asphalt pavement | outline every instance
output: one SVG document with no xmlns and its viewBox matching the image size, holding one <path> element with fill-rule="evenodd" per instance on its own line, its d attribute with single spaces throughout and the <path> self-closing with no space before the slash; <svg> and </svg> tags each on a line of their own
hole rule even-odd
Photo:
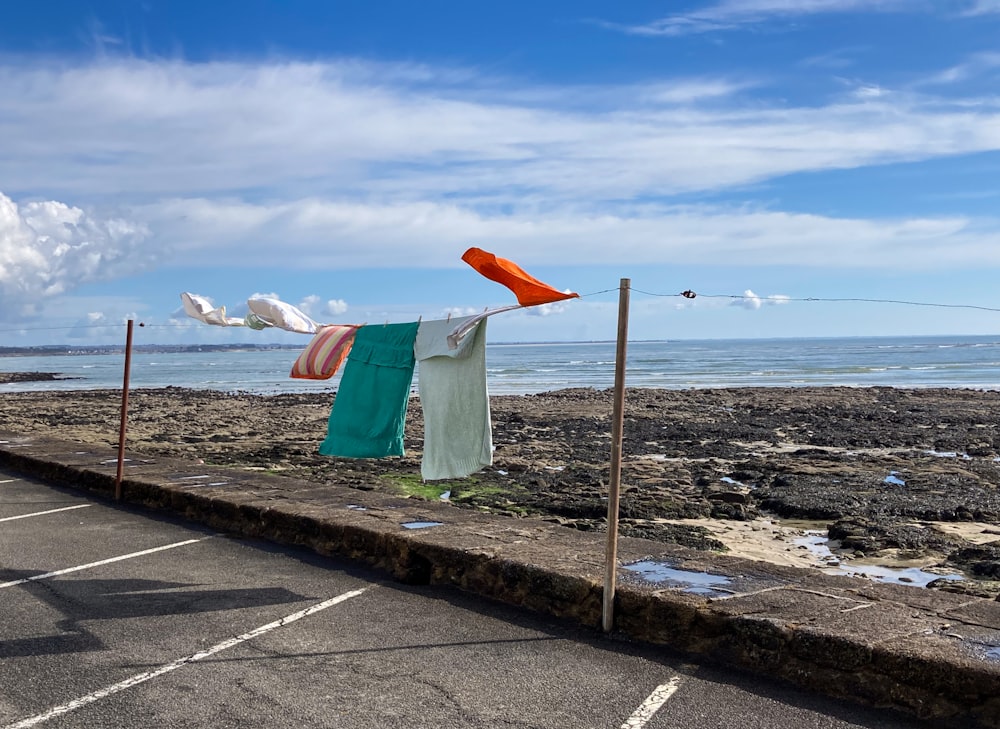
<svg viewBox="0 0 1000 729">
<path fill-rule="evenodd" d="M 681 727 L 911 727 L 920 725 L 891 714 L 841 705 L 782 685 L 706 667 L 638 645 L 607 640 L 566 624 L 451 589 L 405 587 L 374 571 L 300 550 L 234 537 L 116 505 L 0 471 L 0 604 L 5 605 L 0 637 L 0 725 L 7 728 L 46 725 L 57 727 Z"/>
<path fill-rule="evenodd" d="M 676 550 L 642 540 L 623 540 L 614 632 L 599 631 L 603 539 L 547 523 L 494 518 L 451 507 L 164 459 L 128 458 L 122 501 L 114 501 L 114 452 L 5 433 L 0 442 L 0 625 L 0 727 L 224 726 L 449 727 L 1000 727 L 1000 654 L 1000 603 L 906 587 L 879 585 Z M 630 579 L 627 567 L 641 559 L 727 579 L 720 590 L 692 589 L 691 584 Z M 873 703 L 905 712 L 866 708 Z"/>
</svg>

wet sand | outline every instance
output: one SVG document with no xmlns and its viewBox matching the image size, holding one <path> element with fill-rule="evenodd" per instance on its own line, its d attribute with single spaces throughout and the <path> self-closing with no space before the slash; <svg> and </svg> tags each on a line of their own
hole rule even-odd
<svg viewBox="0 0 1000 729">
<path fill-rule="evenodd" d="M 949 389 L 901 390 L 890 388 L 742 388 L 710 390 L 629 390 L 627 395 L 621 506 L 621 533 L 792 565 L 830 568 L 831 563 L 920 565 L 950 574 L 960 569 L 974 580 L 941 588 L 1000 594 L 1000 435 L 996 421 L 1000 393 Z M 494 465 L 467 479 L 423 485 L 418 477 L 423 426 L 418 398 L 409 404 L 404 457 L 373 460 L 332 459 L 318 454 L 332 402 L 331 394 L 250 395 L 167 388 L 131 392 L 126 446 L 134 453 L 188 458 L 214 464 L 284 473 L 300 478 L 434 498 L 447 490 L 455 507 L 485 510 L 509 517 L 537 516 L 582 530 L 604 530 L 610 453 L 611 392 L 584 389 L 491 398 L 495 449 Z M 120 390 L 6 393 L 0 399 L 0 430 L 117 446 L 121 400 Z M 817 529 L 829 536 L 836 556 L 823 559 L 796 541 Z"/>
</svg>

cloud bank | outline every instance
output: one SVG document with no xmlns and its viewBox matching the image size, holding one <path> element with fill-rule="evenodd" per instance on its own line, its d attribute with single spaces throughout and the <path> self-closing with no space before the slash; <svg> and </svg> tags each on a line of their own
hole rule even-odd
<svg viewBox="0 0 1000 729">
<path fill-rule="evenodd" d="M 178 254 L 219 266 L 237 257 L 258 259 L 263 266 L 280 244 L 283 266 L 322 269 L 379 268 L 384 267 L 437 268 L 460 267 L 459 255 L 470 245 L 483 245 L 527 265 L 560 265 L 571 259 L 576 265 L 641 264 L 713 264 L 725 259 L 730 264 L 763 265 L 783 264 L 856 268 L 946 268 L 978 263 L 1000 264 L 1000 248 L 994 245 L 1000 232 L 1000 221 L 979 221 L 964 217 L 908 217 L 880 220 L 844 218 L 725 205 L 624 207 L 620 212 L 597 212 L 572 205 L 549 210 L 481 211 L 445 202 L 383 203 L 310 200 L 276 204 L 229 203 L 206 200 L 177 200 L 142 211 L 153 227 L 176 243 Z"/>
<path fill-rule="evenodd" d="M 723 190 L 793 173 L 927 159 L 1000 149 L 1000 104 L 994 96 L 964 98 L 930 97 L 862 83 L 885 93 L 833 96 L 824 103 L 739 101 L 747 80 L 682 78 L 614 88 L 516 89 L 488 77 L 455 85 L 445 71 L 416 84 L 398 69 L 353 63 L 158 63 L 127 59 L 74 67 L 0 66 L 0 87 L 6 88 L 5 115 L 0 118 L 0 164 L 9 172 L 6 193 L 14 196 L 43 188 L 63 197 L 113 195 L 132 201 L 181 197 L 276 199 L 413 200 L 447 197 L 478 209 L 516 203 L 519 207 L 577 203 L 611 205 L 637 197 Z M 566 103 L 567 97 L 592 99 L 586 107 Z"/>
<path fill-rule="evenodd" d="M 619 86 L 536 87 L 483 76 L 472 70 L 352 61 L 196 63 L 115 58 L 80 65 L 0 63 L 6 110 L 0 118 L 0 163 L 7 187 L 0 192 L 0 272 L 6 306 L 24 306 L 81 284 L 145 270 L 155 263 L 286 267 L 317 270 L 393 267 L 454 267 L 468 245 L 482 245 L 529 265 L 579 264 L 729 264 L 928 268 L 1000 264 L 1000 219 L 907 214 L 871 219 L 775 210 L 768 204 L 672 203 L 683 196 L 744 196 L 747 187 L 794 174 L 933 160 L 1000 150 L 1000 100 L 990 95 L 956 95 L 951 82 L 994 72 L 996 54 L 981 52 L 950 68 L 915 79 L 909 90 L 864 83 L 810 103 L 742 96 L 767 86 L 762 78 L 672 78 Z M 719 20 L 768 14 L 847 11 L 860 3 L 841 0 L 798 2 L 763 1 L 718 3 L 701 13 Z M 342 314 L 346 302 L 305 301 L 317 316 Z M 38 189 L 67 202 L 33 202 Z M 968 9 L 984 14 L 992 7 L 983 1 Z M 109 199 L 127 214 L 104 211 Z"/>
</svg>

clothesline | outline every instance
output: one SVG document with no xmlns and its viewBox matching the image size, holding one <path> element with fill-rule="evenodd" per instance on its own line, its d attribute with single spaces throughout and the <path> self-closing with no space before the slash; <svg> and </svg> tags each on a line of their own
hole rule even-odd
<svg viewBox="0 0 1000 729">
<path fill-rule="evenodd" d="M 927 302 L 907 300 L 884 299 L 865 297 L 826 297 L 809 296 L 805 297 L 782 297 L 781 302 L 890 304 L 897 305 L 953 309 L 964 309 L 1000 313 L 1000 308 L 969 304 L 946 302 Z M 689 298 L 743 300 L 758 300 L 759 296 L 743 294 L 710 294 L 698 293 L 688 290 L 681 292 L 652 292 L 632 287 L 631 293 L 661 298 Z M 95 324 L 83 324 L 71 319 L 66 319 L 72 323 L 55 326 L 33 326 L 32 331 L 62 331 L 92 329 L 103 330 L 113 326 L 106 322 Z M 140 325 L 150 329 L 175 329 L 186 328 L 183 324 L 144 323 Z M 613 292 L 619 292 L 619 287 L 579 294 L 580 300 Z M 16 328 L 0 328 L 0 333 L 21 332 L 23 327 Z"/>
<path fill-rule="evenodd" d="M 250 297 L 247 302 L 249 313 L 243 318 L 228 316 L 224 306 L 214 307 L 206 297 L 184 291 L 181 295 L 184 310 L 190 316 L 207 324 L 219 326 L 243 326 L 258 330 L 275 327 L 298 333 L 314 334 L 322 326 L 296 307 L 272 297 Z M 520 308 L 546 304 L 571 298 L 579 298 L 579 294 L 569 291 L 560 291 L 530 275 L 514 262 L 475 247 L 466 250 L 461 259 L 483 276 L 501 284 L 515 294 L 518 304 L 499 308 L 492 311 L 484 309 L 483 316 Z M 463 333 L 453 332 L 454 339 L 460 339 Z"/>
</svg>

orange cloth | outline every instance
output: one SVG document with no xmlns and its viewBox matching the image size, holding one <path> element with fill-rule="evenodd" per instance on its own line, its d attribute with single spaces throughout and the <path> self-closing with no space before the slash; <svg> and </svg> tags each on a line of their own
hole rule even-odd
<svg viewBox="0 0 1000 729">
<path fill-rule="evenodd" d="M 562 292 L 532 277 L 514 263 L 478 248 L 472 246 L 461 256 L 463 260 L 484 276 L 509 288 L 515 295 L 519 304 L 523 306 L 533 306 L 573 298 L 578 298 L 580 294 Z"/>
</svg>

